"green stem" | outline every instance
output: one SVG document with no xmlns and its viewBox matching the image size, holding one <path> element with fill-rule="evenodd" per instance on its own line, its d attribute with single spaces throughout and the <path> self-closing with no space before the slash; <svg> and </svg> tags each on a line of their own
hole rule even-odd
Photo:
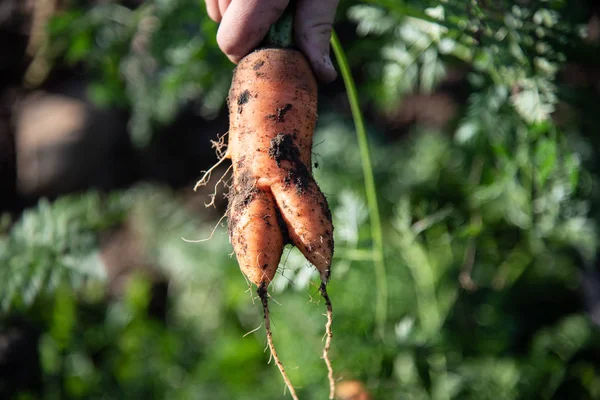
<svg viewBox="0 0 600 400">
<path fill-rule="evenodd" d="M 271 25 L 269 32 L 266 37 L 264 45 L 285 48 L 291 48 L 294 44 L 294 32 L 293 28 L 295 15 L 296 4 L 295 0 L 291 0 L 281 16 L 275 23 Z"/>
<path fill-rule="evenodd" d="M 356 89 L 344 51 L 334 30 L 332 33 L 331 42 L 346 89 L 356 130 L 365 184 L 365 189 L 370 220 L 376 283 L 376 305 L 375 314 L 376 332 L 380 337 L 384 336 L 387 313 L 388 292 L 384 259 L 383 237 L 376 190 L 367 137 Z"/>
</svg>

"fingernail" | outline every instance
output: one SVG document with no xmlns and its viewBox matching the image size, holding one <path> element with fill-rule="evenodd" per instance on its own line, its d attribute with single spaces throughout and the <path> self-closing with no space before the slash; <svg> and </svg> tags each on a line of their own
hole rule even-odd
<svg viewBox="0 0 600 400">
<path fill-rule="evenodd" d="M 334 67 L 331 59 L 329 55 L 325 54 L 323 57 L 322 68 L 321 67 L 320 79 L 325 83 L 329 83 L 336 79 L 337 75 L 337 72 Z"/>
</svg>

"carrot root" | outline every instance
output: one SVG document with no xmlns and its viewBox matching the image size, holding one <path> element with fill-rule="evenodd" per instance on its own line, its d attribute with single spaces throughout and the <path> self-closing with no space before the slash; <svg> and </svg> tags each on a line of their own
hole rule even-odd
<svg viewBox="0 0 600 400">
<path fill-rule="evenodd" d="M 272 357 L 274 360 L 291 395 L 294 400 L 298 400 L 298 397 L 294 388 L 275 349 L 270 326 L 270 320 L 268 304 L 268 295 L 266 282 L 257 288 L 257 292 L 262 302 L 264 314 L 264 319 L 267 341 Z"/>
<path fill-rule="evenodd" d="M 211 168 L 204 172 L 204 173 L 200 180 L 195 185 L 193 190 L 196 191 L 199 187 L 204 186 L 207 184 L 210 179 L 212 172 L 223 162 L 227 159 L 230 159 L 229 153 L 227 152 L 219 159 L 217 163 L 214 164 Z M 221 181 L 220 179 L 219 182 Z M 216 191 L 216 186 L 215 189 Z"/>
<path fill-rule="evenodd" d="M 333 335 L 332 330 L 332 315 L 333 311 L 332 308 L 332 304 L 327 292 L 326 287 L 326 283 L 322 282 L 319 288 L 321 294 L 325 301 L 327 309 L 326 318 L 327 316 L 327 322 L 325 327 L 326 333 L 325 344 L 322 357 L 324 360 L 328 370 L 328 378 L 330 391 L 329 395 L 329 399 L 334 399 L 335 393 L 335 383 L 332 364 L 329 355 L 330 348 Z"/>
</svg>

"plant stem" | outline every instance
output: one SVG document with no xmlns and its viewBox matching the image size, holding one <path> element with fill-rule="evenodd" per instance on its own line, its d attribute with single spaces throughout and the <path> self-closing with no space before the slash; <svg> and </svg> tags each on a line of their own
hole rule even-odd
<svg viewBox="0 0 600 400">
<path fill-rule="evenodd" d="M 345 53 L 342 48 L 336 33 L 333 30 L 331 40 L 332 47 L 346 88 L 356 130 L 365 184 L 365 189 L 370 220 L 373 252 L 373 259 L 375 266 L 376 290 L 376 303 L 375 316 L 376 332 L 380 337 L 384 336 L 387 313 L 388 291 L 384 258 L 383 237 L 376 190 L 366 131 L 359 103 L 355 84 L 351 74 Z"/>
</svg>

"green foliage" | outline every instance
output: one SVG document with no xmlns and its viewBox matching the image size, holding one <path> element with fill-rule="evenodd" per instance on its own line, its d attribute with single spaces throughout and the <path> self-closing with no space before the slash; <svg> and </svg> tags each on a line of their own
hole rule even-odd
<svg viewBox="0 0 600 400">
<path fill-rule="evenodd" d="M 316 177 L 331 203 L 336 231 L 336 253 L 329 292 L 334 306 L 334 340 L 331 354 L 337 376 L 363 380 L 376 398 L 442 399 L 600 398 L 599 331 L 584 312 L 580 291 L 583 267 L 594 264 L 598 249 L 597 224 L 589 212 L 597 207 L 597 176 L 584 166 L 596 156 L 579 123 L 598 111 L 578 108 L 567 122 L 556 122 L 557 104 L 575 99 L 566 95 L 558 72 L 583 45 L 580 36 L 581 8 L 563 1 L 513 2 L 382 0 L 359 4 L 342 2 L 361 39 L 349 46 L 351 68 L 366 72 L 358 89 L 362 105 L 375 104 L 380 111 L 397 108 L 406 92 L 433 92 L 451 68 L 467 68 L 471 94 L 451 125 L 439 130 L 415 125 L 406 139 L 390 144 L 367 121 L 373 182 L 376 187 L 387 292 L 385 318 L 377 317 L 379 294 L 373 248 L 373 208 L 363 185 L 364 169 L 349 119 L 322 106 L 315 141 Z M 0 259 L 6 267 L 0 280 L 3 310 L 34 320 L 42 333 L 38 346 L 43 372 L 43 398 L 281 398 L 283 385 L 275 367 L 266 363 L 264 330 L 260 329 L 261 308 L 253 302 L 231 252 L 225 229 L 218 228 L 210 241 L 193 244 L 181 240 L 208 238 L 219 216 L 198 214 L 178 195 L 155 185 L 142 185 L 106 196 L 91 193 L 44 202 L 27 211 L 0 240 Z M 166 123 L 180 102 L 200 95 L 210 111 L 222 105 L 229 73 L 214 43 L 215 25 L 205 18 L 203 6 L 191 1 L 154 1 L 134 11 L 113 4 L 82 11 L 70 11 L 54 21 L 56 44 L 68 62 L 82 61 L 103 78 L 96 97 L 133 107 L 132 128 L 148 131 L 153 122 Z M 326 397 L 325 368 L 320 358 L 324 304 L 318 302 L 317 275 L 298 251 L 286 249 L 277 279 L 272 284 L 274 340 L 302 399 Z M 124 296 L 106 300 L 97 238 L 103 231 L 122 224 L 134 227 L 146 259 L 170 280 L 167 321 L 149 316 L 151 284 L 142 275 L 129 280 Z M 136 53 L 135 37 L 146 28 L 151 31 L 143 53 Z"/>
<path fill-rule="evenodd" d="M 575 41 L 581 41 L 577 24 L 563 19 L 561 13 L 569 13 L 567 2 L 555 1 L 535 1 L 520 5 L 503 2 L 490 3 L 481 1 L 451 2 L 384 1 L 350 7 L 349 17 L 358 23 L 357 32 L 362 36 L 375 35 L 381 37 L 376 46 L 381 46 L 381 56 L 372 62 L 370 68 L 377 71 L 375 83 L 379 88 L 377 97 L 382 105 L 396 104 L 403 94 L 413 91 L 431 92 L 444 77 L 449 67 L 465 64 L 472 69 L 470 80 L 479 91 L 489 87 L 490 83 L 507 88 L 511 94 L 510 102 L 522 118 L 529 123 L 546 121 L 554 110 L 557 102 L 555 82 L 556 74 L 566 59 L 564 50 Z"/>
<path fill-rule="evenodd" d="M 205 7 L 195 0 L 178 0 L 174 1 L 149 1 L 133 11 L 113 2 L 88 9 L 73 9 L 54 18 L 50 27 L 50 36 L 54 55 L 69 63 L 81 63 L 97 77 L 88 94 L 97 104 L 127 106 L 131 111 L 130 131 L 135 144 L 142 147 L 149 142 L 156 127 L 164 125 L 171 121 L 182 104 L 201 98 L 202 102 L 196 106 L 202 116 L 213 117 L 222 106 L 229 87 L 232 65 L 216 46 L 216 25 L 207 18 Z"/>
<path fill-rule="evenodd" d="M 15 307 L 27 309 L 35 303 L 40 296 L 52 296 L 54 292 L 61 284 L 67 283 L 70 288 L 77 289 L 89 279 L 103 279 L 104 269 L 98 255 L 98 246 L 97 233 L 122 218 L 124 211 L 119 198 L 110 197 L 104 200 L 94 192 L 80 196 L 64 197 L 51 204 L 43 199 L 35 209 L 27 210 L 12 228 L 9 235 L 0 238 L 0 262 L 3 266 L 0 277 L 3 285 L 0 291 L 2 311 L 6 312 Z"/>
</svg>

